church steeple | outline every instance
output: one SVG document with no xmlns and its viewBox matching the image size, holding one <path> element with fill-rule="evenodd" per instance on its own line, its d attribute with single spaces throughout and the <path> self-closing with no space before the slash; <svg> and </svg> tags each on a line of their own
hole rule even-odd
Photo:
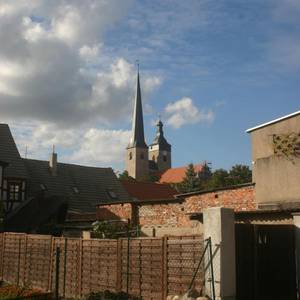
<svg viewBox="0 0 300 300">
<path fill-rule="evenodd" d="M 138 68 L 137 77 L 136 96 L 135 100 L 133 117 L 132 124 L 132 135 L 128 148 L 134 147 L 147 148 L 147 146 L 145 142 L 144 133 L 143 115 L 142 104 L 141 92 L 140 85 L 139 70 Z"/>
<path fill-rule="evenodd" d="M 140 84 L 139 71 L 138 69 L 137 76 L 136 95 L 135 100 L 133 117 L 132 126 L 132 134 L 130 142 L 127 148 L 126 155 L 126 169 L 129 175 L 137 180 L 145 180 L 149 174 L 148 148 L 145 142 L 144 133 L 143 115 L 142 106 L 141 91 Z"/>
<path fill-rule="evenodd" d="M 149 160 L 151 160 L 159 171 L 163 171 L 168 169 L 171 168 L 171 146 L 167 141 L 164 136 L 163 129 L 163 124 L 161 120 L 159 119 L 157 123 L 157 128 L 156 135 L 153 142 L 149 147 Z"/>
<path fill-rule="evenodd" d="M 153 145 L 158 145 L 160 149 L 160 150 L 171 151 L 171 146 L 167 141 L 164 136 L 163 129 L 163 124 L 161 120 L 159 119 L 156 126 L 157 126 L 157 130 L 156 135 L 152 144 Z"/>
</svg>

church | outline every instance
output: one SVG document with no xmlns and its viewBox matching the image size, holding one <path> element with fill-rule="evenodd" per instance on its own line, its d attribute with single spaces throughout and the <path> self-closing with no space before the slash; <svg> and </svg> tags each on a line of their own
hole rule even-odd
<svg viewBox="0 0 300 300">
<path fill-rule="evenodd" d="M 139 72 L 138 70 L 137 78 L 136 95 L 135 99 L 132 126 L 132 135 L 126 151 L 126 170 L 130 176 L 139 181 L 142 181 L 148 178 L 149 174 L 154 173 L 160 174 L 169 169 L 171 169 L 171 145 L 169 144 L 164 136 L 163 128 L 163 124 L 161 120 L 158 119 L 156 135 L 152 143 L 148 146 L 145 141 L 143 116 L 142 101 Z"/>
</svg>

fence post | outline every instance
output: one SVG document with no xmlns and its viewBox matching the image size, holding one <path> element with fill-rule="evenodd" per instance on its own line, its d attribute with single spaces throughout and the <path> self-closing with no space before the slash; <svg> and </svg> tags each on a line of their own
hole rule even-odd
<svg viewBox="0 0 300 300">
<path fill-rule="evenodd" d="M 1 251 L 1 259 L 0 257 L 1 261 L 1 280 L 3 280 L 3 271 L 4 257 L 5 241 L 5 234 L 3 231 L 1 234 L 2 243 L 1 248 L 2 248 Z"/>
<path fill-rule="evenodd" d="M 56 247 L 56 268 L 55 285 L 55 299 L 58 300 L 59 298 L 59 276 L 60 260 L 60 247 Z"/>
<path fill-rule="evenodd" d="M 168 251 L 167 253 L 168 248 L 167 241 L 168 241 L 168 237 L 166 236 L 164 236 L 162 242 L 162 256 L 163 260 L 162 265 L 162 298 L 163 300 L 167 298 L 168 294 Z"/>
<path fill-rule="evenodd" d="M 20 280 L 20 270 L 21 254 L 21 237 L 20 235 L 18 242 L 18 267 L 17 282 L 17 286 L 19 286 Z"/>
<path fill-rule="evenodd" d="M 67 238 L 65 238 L 64 245 L 64 265 L 63 286 L 63 297 L 65 297 L 66 281 L 67 264 Z"/>
<path fill-rule="evenodd" d="M 129 236 L 130 232 L 129 231 L 130 219 L 128 219 L 127 230 L 127 266 L 126 283 L 126 293 L 129 294 L 129 273 L 130 261 L 129 263 L 130 257 L 130 234 Z"/>
<path fill-rule="evenodd" d="M 117 292 L 121 292 L 122 288 L 122 239 L 117 239 L 117 277 L 116 288 Z"/>
<path fill-rule="evenodd" d="M 84 239 L 80 238 L 79 243 L 79 263 L 78 261 L 79 265 L 78 268 L 79 272 L 78 279 L 79 283 L 78 281 L 78 291 L 79 289 L 78 294 L 80 298 L 82 295 L 82 265 L 83 249 L 83 240 Z"/>
</svg>

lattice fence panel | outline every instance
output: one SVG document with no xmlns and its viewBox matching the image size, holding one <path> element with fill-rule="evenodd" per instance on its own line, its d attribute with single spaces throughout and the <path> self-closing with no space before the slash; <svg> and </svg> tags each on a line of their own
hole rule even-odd
<svg viewBox="0 0 300 300">
<path fill-rule="evenodd" d="M 187 236 L 183 237 L 167 237 L 167 261 L 166 265 L 167 281 L 167 294 L 170 295 L 177 294 L 181 294 L 185 293 L 188 289 L 195 271 L 196 271 L 199 262 L 203 251 L 203 236 Z M 201 290 L 203 285 L 203 267 L 202 265 L 200 271 L 197 275 L 194 286 L 197 290 Z"/>
<path fill-rule="evenodd" d="M 10 233 L 4 233 L 3 243 L 4 242 L 2 262 L 3 280 L 7 282 L 18 284 L 23 284 L 24 264 L 25 260 L 26 242 L 26 234 Z"/>
<path fill-rule="evenodd" d="M 82 255 L 82 265 L 81 292 L 83 296 L 91 292 L 102 291 L 107 290 L 116 291 L 117 287 L 117 276 L 118 248 L 118 244 L 117 240 L 103 240 L 92 239 L 88 240 L 82 240 L 82 247 L 83 250 Z"/>
<path fill-rule="evenodd" d="M 27 235 L 26 242 L 25 251 L 21 254 L 25 256 L 24 263 L 24 270 L 23 283 L 24 285 L 45 290 L 49 290 L 49 283 L 51 271 L 52 237 L 45 235 Z"/>
<path fill-rule="evenodd" d="M 140 296 L 144 299 L 162 299 L 163 291 L 163 240 L 160 238 L 141 238 L 137 239 L 131 239 L 129 242 L 129 270 L 127 262 L 128 252 L 128 243 L 127 239 L 122 239 L 121 242 L 121 287 L 124 292 L 127 288 L 127 275 L 128 277 L 128 287 L 129 293 L 138 296 Z"/>
</svg>

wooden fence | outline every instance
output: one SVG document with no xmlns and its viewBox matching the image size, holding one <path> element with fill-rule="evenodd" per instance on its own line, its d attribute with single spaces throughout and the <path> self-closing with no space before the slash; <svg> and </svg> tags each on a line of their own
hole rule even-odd
<svg viewBox="0 0 300 300">
<path fill-rule="evenodd" d="M 64 297 L 80 297 L 93 292 L 106 290 L 117 291 L 126 291 L 128 286 L 129 293 L 147 299 L 165 299 L 167 295 L 179 294 L 186 292 L 196 269 L 203 250 L 203 236 L 166 237 L 160 238 L 133 238 L 129 240 L 129 248 L 127 239 L 80 239 L 13 233 L 1 233 L 0 238 L 0 275 L 2 280 L 19 285 L 24 285 L 49 291 L 55 291 L 56 275 L 56 248 L 60 248 L 59 281 L 59 294 Z M 203 282 L 203 273 L 201 269 L 195 282 L 195 288 L 201 289 Z"/>
</svg>

